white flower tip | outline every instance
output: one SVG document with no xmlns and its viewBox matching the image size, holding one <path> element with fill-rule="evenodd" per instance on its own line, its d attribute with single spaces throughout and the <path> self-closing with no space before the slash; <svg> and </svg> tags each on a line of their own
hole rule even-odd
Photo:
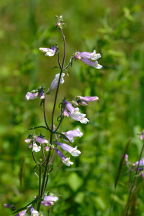
<svg viewBox="0 0 144 216">
<path fill-rule="evenodd" d="M 102 65 L 98 64 L 94 67 L 97 69 L 102 69 L 104 67 Z"/>
<path fill-rule="evenodd" d="M 78 151 L 76 146 L 74 149 L 73 147 L 72 153 L 71 151 L 72 156 L 76 157 L 80 155 L 81 153 L 79 150 Z"/>
<path fill-rule="evenodd" d="M 41 150 L 41 146 L 39 146 L 35 143 L 33 143 L 32 146 L 32 151 L 37 152 L 39 152 Z"/>
<path fill-rule="evenodd" d="M 70 161 L 70 158 L 65 158 L 61 160 L 63 161 L 62 162 L 67 166 L 70 166 L 74 164 L 72 163 L 74 162 Z"/>
</svg>

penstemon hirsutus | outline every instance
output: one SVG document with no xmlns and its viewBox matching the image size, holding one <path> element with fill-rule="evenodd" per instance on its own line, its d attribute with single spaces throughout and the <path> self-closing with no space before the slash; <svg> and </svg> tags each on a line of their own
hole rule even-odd
<svg viewBox="0 0 144 216">
<path fill-rule="evenodd" d="M 66 55 L 66 41 L 65 36 L 63 30 L 63 20 L 62 16 L 58 16 L 56 26 L 60 33 L 62 37 L 63 45 L 63 50 L 62 54 L 61 54 L 58 46 L 53 46 L 50 48 L 39 48 L 46 56 L 50 57 L 57 57 L 57 62 L 59 70 L 59 74 L 55 74 L 53 81 L 48 89 L 41 87 L 35 90 L 30 91 L 26 95 L 26 100 L 33 100 L 39 97 L 40 102 L 43 112 L 44 121 L 44 125 L 32 128 L 32 130 L 37 129 L 42 129 L 46 130 L 48 134 L 49 140 L 41 134 L 37 135 L 30 134 L 25 140 L 25 141 L 32 152 L 33 159 L 36 165 L 37 169 L 37 173 L 39 180 L 38 193 L 36 197 L 32 201 L 22 208 L 14 212 L 19 216 L 27 215 L 36 216 L 40 215 L 40 209 L 42 205 L 49 207 L 53 206 L 56 201 L 58 201 L 59 197 L 51 193 L 47 194 L 47 188 L 49 177 L 51 170 L 51 159 L 53 158 L 53 154 L 56 154 L 60 159 L 63 164 L 70 167 L 73 163 L 70 159 L 70 157 L 66 157 L 65 154 L 67 152 L 74 157 L 78 157 L 81 153 L 76 147 L 72 147 L 73 142 L 75 137 L 80 137 L 84 135 L 79 128 L 64 132 L 60 131 L 61 124 L 64 118 L 65 117 L 69 117 L 83 124 L 87 124 L 89 121 L 85 114 L 80 112 L 79 106 L 86 106 L 89 102 L 93 101 L 97 101 L 99 98 L 96 96 L 77 96 L 70 101 L 63 99 L 59 105 L 60 109 L 60 115 L 58 119 L 57 123 L 54 124 L 55 118 L 56 118 L 55 114 L 56 106 L 58 106 L 57 101 L 59 93 L 60 84 L 64 84 L 65 71 L 69 69 L 73 64 L 75 60 L 79 60 L 90 66 L 100 70 L 102 67 L 97 60 L 102 56 L 94 50 L 93 52 L 82 52 L 76 51 L 70 58 L 68 64 L 65 63 Z M 53 106 L 51 114 L 51 120 L 49 123 L 47 119 L 46 109 L 46 105 L 47 95 L 50 95 L 52 91 L 55 91 Z"/>
</svg>

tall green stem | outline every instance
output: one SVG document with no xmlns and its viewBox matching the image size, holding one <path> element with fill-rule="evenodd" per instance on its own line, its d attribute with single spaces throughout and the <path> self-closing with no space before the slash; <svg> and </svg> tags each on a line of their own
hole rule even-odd
<svg viewBox="0 0 144 216">
<path fill-rule="evenodd" d="M 65 36 L 62 29 L 60 27 L 61 35 L 62 33 L 63 47 L 63 54 L 62 63 L 60 63 L 59 52 L 58 55 L 58 64 L 60 69 L 60 73 L 58 81 L 58 84 L 56 90 L 54 101 L 52 112 L 51 125 L 50 132 L 50 146 L 51 144 L 52 146 L 53 140 L 53 135 L 55 131 L 54 130 L 54 118 L 56 106 L 59 90 L 60 82 L 62 74 L 64 70 L 65 61 L 66 55 L 66 45 Z M 41 204 L 41 200 L 43 196 L 48 182 L 49 176 L 49 163 L 51 155 L 52 150 L 51 146 L 50 147 L 50 148 L 46 158 L 45 167 L 43 176 L 42 180 L 40 193 L 38 202 L 37 207 L 38 212 L 40 209 Z M 45 105 L 45 100 L 43 105 L 44 109 L 44 119 L 46 127 L 48 128 L 48 126 L 46 118 Z"/>
</svg>

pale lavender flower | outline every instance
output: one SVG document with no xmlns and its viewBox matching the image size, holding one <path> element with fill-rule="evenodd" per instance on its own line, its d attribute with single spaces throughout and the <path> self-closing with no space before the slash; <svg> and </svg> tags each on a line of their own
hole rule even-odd
<svg viewBox="0 0 144 216">
<path fill-rule="evenodd" d="M 144 168 L 144 158 L 140 159 L 142 160 L 137 161 L 134 163 L 132 164 L 135 166 L 140 166 Z"/>
<path fill-rule="evenodd" d="M 83 105 L 84 106 L 88 105 L 89 102 L 95 101 L 99 100 L 99 97 L 95 96 L 77 96 L 76 98 L 78 105 Z"/>
<path fill-rule="evenodd" d="M 30 209 L 31 216 L 39 216 L 39 212 L 33 208 Z"/>
<path fill-rule="evenodd" d="M 54 205 L 55 202 L 58 201 L 59 198 L 57 196 L 51 195 L 47 195 L 49 196 L 44 196 L 44 198 L 42 202 L 40 203 L 43 204 L 45 206 L 50 206 Z"/>
<path fill-rule="evenodd" d="M 69 102 L 65 100 L 64 103 L 65 108 L 64 111 L 64 116 L 71 116 L 69 115 L 75 111 L 75 107 L 73 107 L 73 105 Z"/>
<path fill-rule="evenodd" d="M 92 51 L 94 52 L 77 52 L 76 54 L 79 59 L 84 58 L 92 60 L 96 60 L 100 58 L 101 58 L 101 54 L 100 53 L 96 53 L 96 50 Z"/>
<path fill-rule="evenodd" d="M 45 52 L 45 56 L 54 56 L 55 55 L 57 51 L 57 47 L 53 46 L 50 48 L 39 48 L 39 50 L 43 52 L 44 54 Z"/>
<path fill-rule="evenodd" d="M 80 155 L 81 153 L 78 149 L 77 151 L 77 147 L 74 148 L 67 144 L 63 143 L 56 142 L 57 146 L 58 145 L 64 150 L 68 152 L 73 156 L 76 157 Z"/>
<path fill-rule="evenodd" d="M 47 140 L 42 136 L 34 136 L 35 141 L 41 144 L 48 144 L 48 140 Z"/>
<path fill-rule="evenodd" d="M 79 110 L 79 108 L 75 108 L 74 113 L 73 111 L 70 115 L 70 117 L 77 121 L 81 122 L 82 124 L 86 124 L 90 121 L 86 118 L 86 114 L 81 113 Z"/>
<path fill-rule="evenodd" d="M 26 97 L 25 95 L 26 100 L 33 100 L 37 98 L 40 98 L 41 100 L 45 99 L 44 89 L 42 88 L 38 88 L 40 89 L 32 90 L 31 92 L 27 92 Z"/>
<path fill-rule="evenodd" d="M 140 140 L 144 140 L 144 131 L 140 134 L 140 137 L 139 135 Z"/>
<path fill-rule="evenodd" d="M 56 153 L 60 156 L 62 161 L 66 166 L 70 166 L 73 165 L 73 162 L 70 161 L 70 158 L 65 157 L 62 153 L 62 152 L 57 149 L 55 149 Z"/>
<path fill-rule="evenodd" d="M 25 95 L 26 99 L 27 100 L 33 100 L 37 98 L 38 98 L 38 92 L 35 90 L 32 90 L 37 92 L 27 92 L 26 97 Z"/>
<path fill-rule="evenodd" d="M 60 75 L 60 73 L 59 73 L 55 75 L 54 79 L 51 84 L 49 91 L 51 91 L 57 88 L 58 82 Z M 64 79 L 65 73 L 62 73 L 61 75 L 60 84 L 63 84 L 64 83 Z"/>
<path fill-rule="evenodd" d="M 25 140 L 26 143 L 36 142 L 42 144 L 48 144 L 49 143 L 47 139 L 46 139 L 42 136 L 32 136 L 34 137 L 31 136 L 26 139 Z"/>
<path fill-rule="evenodd" d="M 128 156 L 127 154 L 124 155 L 124 159 L 127 165 L 131 168 L 132 168 L 133 171 L 133 168 L 140 170 L 138 171 L 144 170 L 144 158 L 140 159 L 140 160 L 133 163 L 131 162 L 129 162 L 128 157 Z"/>
<path fill-rule="evenodd" d="M 83 134 L 78 127 L 77 129 L 68 131 L 67 132 L 63 132 L 64 135 L 68 138 L 70 142 L 74 142 L 74 138 L 76 137 L 80 137 L 84 135 Z"/>
<path fill-rule="evenodd" d="M 102 67 L 102 65 L 98 64 L 98 61 L 97 61 L 100 57 L 101 59 L 101 55 L 100 53 L 96 53 L 95 49 L 93 52 L 76 52 L 74 56 L 75 58 L 80 60 L 84 62 L 84 63 L 93 67 L 97 69 L 101 69 Z"/>
<path fill-rule="evenodd" d="M 88 123 L 90 121 L 86 118 L 86 114 L 84 114 L 80 113 L 79 108 L 77 108 L 73 107 L 73 106 L 70 102 L 66 101 L 64 101 L 65 108 L 64 111 L 64 116 L 68 116 L 67 117 L 69 116 L 74 119 L 74 120 L 79 121 L 84 124 Z"/>
<path fill-rule="evenodd" d="M 26 215 L 26 211 L 28 210 L 22 210 L 24 211 L 20 211 L 16 216 L 25 216 Z"/>
</svg>

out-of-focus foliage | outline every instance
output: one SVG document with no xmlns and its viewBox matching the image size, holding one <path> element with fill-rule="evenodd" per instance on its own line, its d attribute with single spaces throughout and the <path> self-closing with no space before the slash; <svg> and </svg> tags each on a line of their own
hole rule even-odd
<svg viewBox="0 0 144 216">
<path fill-rule="evenodd" d="M 55 28 L 55 15 L 63 15 L 66 23 L 65 28 L 67 43 L 67 54 L 70 55 L 76 51 L 91 51 L 95 49 L 103 55 L 100 63 L 105 67 L 100 71 L 89 67 L 79 62 L 75 62 L 65 83 L 61 88 L 60 99 L 65 96 L 69 98 L 79 95 L 96 95 L 100 97 L 99 102 L 90 104 L 89 109 L 83 108 L 91 120 L 88 125 L 80 126 L 84 133 L 83 137 L 77 140 L 77 144 L 82 152 L 81 156 L 75 160 L 75 165 L 70 168 L 66 168 L 57 161 L 49 181 L 48 190 L 60 196 L 60 200 L 53 209 L 51 215 L 73 216 L 77 215 L 84 216 L 113 216 L 120 215 L 124 209 L 128 194 L 128 173 L 123 169 L 116 191 L 113 187 L 120 159 L 127 141 L 132 138 L 129 149 L 130 159 L 136 161 L 142 144 L 136 135 L 144 128 L 144 45 L 143 37 L 144 31 L 143 0 L 132 1 L 126 0 L 117 1 L 111 0 L 82 0 L 72 1 L 64 0 L 54 1 L 30 0 L 26 1 L 12 0 L 0 0 L 0 41 L 1 47 L 0 70 L 0 92 L 1 110 L 0 114 L 1 122 L 0 128 L 1 146 L 0 168 L 1 172 L 0 203 L 12 203 L 18 207 L 22 206 L 32 200 L 36 193 L 38 182 L 37 177 L 34 173 L 34 165 L 31 154 L 23 140 L 28 136 L 28 128 L 43 122 L 41 110 L 38 101 L 26 102 L 24 98 L 26 92 L 42 85 L 48 87 L 58 69 L 53 67 L 56 63 L 55 58 L 46 58 L 38 51 L 38 47 L 47 47 L 58 42 L 61 43 L 61 39 Z M 137 215 L 144 215 L 143 180 L 133 206 L 133 212 Z M 63 131 L 79 126 L 77 122 L 65 120 L 62 126 Z M 9 210 L 0 206 L 0 215 L 10 215 Z M 51 109 L 53 99 L 51 96 L 48 103 Z M 47 115 L 50 116 L 50 110 Z"/>
</svg>

